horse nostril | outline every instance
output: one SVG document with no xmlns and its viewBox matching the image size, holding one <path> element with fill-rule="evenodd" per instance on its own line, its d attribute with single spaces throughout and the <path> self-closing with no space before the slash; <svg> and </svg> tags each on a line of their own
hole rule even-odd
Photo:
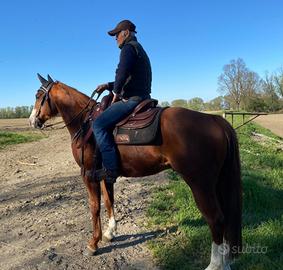
<svg viewBox="0 0 283 270">
<path fill-rule="evenodd" d="M 43 124 L 40 120 L 41 119 L 36 118 L 35 121 L 35 128 L 40 128 L 44 125 Z"/>
</svg>

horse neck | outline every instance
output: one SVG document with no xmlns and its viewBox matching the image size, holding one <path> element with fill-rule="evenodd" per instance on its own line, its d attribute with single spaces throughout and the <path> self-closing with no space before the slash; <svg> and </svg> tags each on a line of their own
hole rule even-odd
<svg viewBox="0 0 283 270">
<path fill-rule="evenodd" d="M 54 102 L 58 111 L 66 125 L 72 138 L 80 128 L 83 121 L 85 117 L 85 113 L 76 117 L 85 107 L 89 101 L 89 97 L 72 88 L 65 85 L 59 82 L 57 86 L 56 84 L 57 91 L 50 91 L 55 94 L 50 98 L 54 98 Z"/>
</svg>

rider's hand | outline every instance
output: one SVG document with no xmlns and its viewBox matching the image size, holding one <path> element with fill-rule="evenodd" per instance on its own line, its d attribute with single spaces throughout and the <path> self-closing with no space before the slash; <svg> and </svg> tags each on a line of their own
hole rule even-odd
<svg viewBox="0 0 283 270">
<path fill-rule="evenodd" d="M 108 83 L 103 84 L 99 85 L 98 85 L 96 89 L 94 90 L 98 93 L 102 93 L 104 90 L 108 90 L 109 86 Z"/>
<path fill-rule="evenodd" d="M 119 95 L 113 92 L 113 98 L 111 104 L 111 105 L 117 101 L 117 99 L 118 101 L 120 97 L 119 96 Z"/>
</svg>

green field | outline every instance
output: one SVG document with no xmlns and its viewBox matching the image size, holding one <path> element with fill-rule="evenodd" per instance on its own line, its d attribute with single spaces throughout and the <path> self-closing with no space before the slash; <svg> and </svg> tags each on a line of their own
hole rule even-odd
<svg viewBox="0 0 283 270">
<path fill-rule="evenodd" d="M 22 143 L 29 142 L 41 139 L 44 136 L 30 132 L 8 132 L 0 131 L 0 150 L 5 148 L 8 145 L 17 144 Z"/>
<path fill-rule="evenodd" d="M 243 254 L 231 265 L 231 269 L 268 270 L 283 269 L 283 157 L 282 140 L 271 133 L 255 124 L 251 123 L 238 130 L 242 170 L 243 192 Z M 174 172 L 169 171 L 170 183 L 156 190 L 153 201 L 150 206 L 148 213 L 151 229 L 162 229 L 167 228 L 167 233 L 161 237 L 155 239 L 150 242 L 150 247 L 163 269 L 205 269 L 209 263 L 210 258 L 211 236 L 207 225 L 197 208 L 189 188 Z M 263 134 L 258 136 L 252 136 L 252 132 Z"/>
</svg>

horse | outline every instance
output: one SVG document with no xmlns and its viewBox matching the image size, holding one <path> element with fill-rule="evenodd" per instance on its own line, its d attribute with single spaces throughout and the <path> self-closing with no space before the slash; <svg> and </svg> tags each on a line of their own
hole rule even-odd
<svg viewBox="0 0 283 270">
<path fill-rule="evenodd" d="M 238 143 L 236 133 L 230 124 L 220 116 L 207 114 L 179 107 L 170 107 L 162 111 L 160 118 L 160 134 L 163 142 L 159 145 L 117 145 L 121 163 L 121 175 L 128 177 L 139 177 L 152 175 L 169 168 L 173 169 L 181 176 L 191 189 L 197 206 L 208 225 L 212 236 L 211 253 L 210 262 L 206 270 L 230 269 L 231 259 L 239 255 L 242 244 L 242 201 L 241 172 Z M 59 81 L 53 81 L 49 74 L 47 80 L 39 75 L 41 86 L 37 92 L 34 107 L 29 119 L 31 126 L 38 128 L 43 128 L 45 122 L 60 113 L 72 139 L 80 129 L 89 109 L 98 105 L 98 101 Z M 114 183 L 96 182 L 91 175 L 83 175 L 82 177 L 87 189 L 89 201 L 89 206 L 92 216 L 93 229 L 92 236 L 86 248 L 91 256 L 97 254 L 99 242 L 102 238 L 100 211 L 101 189 L 102 191 L 109 218 L 109 223 L 103 238 L 110 241 L 114 238 L 116 231 L 116 223 L 114 213 Z M 72 153 L 77 164 L 81 167 L 81 158 L 83 158 L 85 168 L 90 171 L 93 167 L 95 154 L 95 139 L 91 138 L 85 145 L 83 156 L 75 141 L 71 139 Z"/>
</svg>

